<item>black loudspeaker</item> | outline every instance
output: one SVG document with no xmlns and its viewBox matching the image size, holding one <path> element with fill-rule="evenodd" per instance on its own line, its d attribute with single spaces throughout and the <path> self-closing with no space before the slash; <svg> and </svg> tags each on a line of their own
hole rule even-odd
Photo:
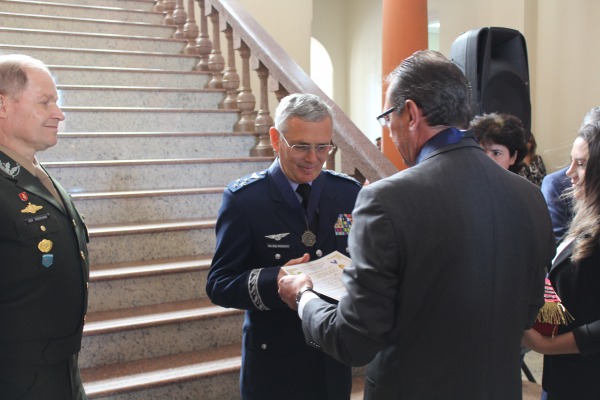
<svg viewBox="0 0 600 400">
<path fill-rule="evenodd" d="M 519 31 L 507 28 L 495 27 L 486 27 L 462 33 L 453 43 L 451 47 L 451 59 L 460 67 L 470 83 L 472 91 L 471 105 L 474 115 L 495 112 L 511 114 L 519 118 L 526 130 L 531 131 L 531 111 L 528 62 L 525 38 Z"/>
</svg>

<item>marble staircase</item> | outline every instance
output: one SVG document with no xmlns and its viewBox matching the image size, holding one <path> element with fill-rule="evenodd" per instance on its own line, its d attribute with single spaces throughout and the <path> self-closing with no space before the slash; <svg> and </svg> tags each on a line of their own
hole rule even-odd
<svg viewBox="0 0 600 400">
<path fill-rule="evenodd" d="M 239 111 L 218 108 L 225 95 L 224 90 L 206 88 L 211 75 L 194 69 L 198 59 L 182 52 L 188 42 L 173 37 L 176 28 L 164 25 L 162 13 L 153 12 L 154 0 L 0 0 L 0 53 L 23 53 L 40 59 L 50 66 L 56 81 L 66 119 L 61 125 L 58 145 L 37 155 L 50 172 L 68 189 L 89 224 L 91 269 L 88 310 L 80 360 L 84 382 L 90 400 L 238 400 L 242 312 L 212 305 L 203 292 L 214 246 L 214 227 L 224 185 L 231 180 L 270 165 L 271 158 L 247 157 L 256 140 L 254 134 L 232 132 Z M 362 400 L 363 369 L 356 369 L 352 400 Z M 539 386 L 524 383 L 524 399 L 539 398 Z"/>
<path fill-rule="evenodd" d="M 66 120 L 61 124 L 58 145 L 37 156 L 71 194 L 89 226 L 91 273 L 89 304 L 80 359 L 84 384 L 90 399 L 116 400 L 151 399 L 239 399 L 238 379 L 240 358 L 242 312 L 214 306 L 206 297 L 204 286 L 214 246 L 214 227 L 224 185 L 231 180 L 270 165 L 271 157 L 249 157 L 249 149 L 256 143 L 254 134 L 233 132 L 239 111 L 218 108 L 226 93 L 221 89 L 205 89 L 211 75 L 194 70 L 198 58 L 182 53 L 187 41 L 172 38 L 175 28 L 163 25 L 163 13 L 153 12 L 154 0 L 63 0 L 41 1 L 0 0 L 0 53 L 23 53 L 43 60 L 53 71 Z"/>
</svg>

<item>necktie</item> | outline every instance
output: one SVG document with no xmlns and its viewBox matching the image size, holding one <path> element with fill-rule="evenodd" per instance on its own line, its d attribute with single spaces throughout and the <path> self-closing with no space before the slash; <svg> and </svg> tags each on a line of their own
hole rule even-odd
<svg viewBox="0 0 600 400">
<path fill-rule="evenodd" d="M 64 209 L 64 205 L 61 198 L 46 172 L 41 168 L 39 164 L 34 164 L 36 176 L 44 186 L 52 195 L 56 200 Z"/>
<path fill-rule="evenodd" d="M 302 205 L 305 210 L 307 209 L 309 199 L 311 190 L 311 186 L 306 183 L 302 183 L 304 184 L 299 184 L 296 190 L 296 191 L 302 198 Z"/>
</svg>

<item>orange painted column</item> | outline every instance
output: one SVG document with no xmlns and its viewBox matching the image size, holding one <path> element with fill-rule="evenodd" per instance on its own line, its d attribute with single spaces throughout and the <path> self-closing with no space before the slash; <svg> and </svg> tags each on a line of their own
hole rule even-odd
<svg viewBox="0 0 600 400">
<path fill-rule="evenodd" d="M 428 48 L 428 31 L 427 0 L 382 0 L 383 19 L 382 24 L 382 77 L 387 77 L 400 62 L 416 51 Z M 406 166 L 390 138 L 388 128 L 382 128 L 382 151 L 398 169 L 404 169 Z M 385 99 L 387 85 L 383 81 L 383 95 L 382 106 Z"/>
</svg>

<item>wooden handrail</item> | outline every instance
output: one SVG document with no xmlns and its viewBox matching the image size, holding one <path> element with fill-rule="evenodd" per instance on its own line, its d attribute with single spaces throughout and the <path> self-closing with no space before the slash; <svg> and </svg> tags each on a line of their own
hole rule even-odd
<svg viewBox="0 0 600 400">
<path fill-rule="evenodd" d="M 253 59 L 257 59 L 266 67 L 270 74 L 269 79 L 281 85 L 290 93 L 298 92 L 315 94 L 328 102 L 334 109 L 335 127 L 333 137 L 333 141 L 342 153 L 342 171 L 351 175 L 356 175 L 356 171 L 372 182 L 396 173 L 397 169 L 370 141 L 335 103 L 324 93 L 283 49 L 257 22 L 237 1 L 227 0 L 206 0 L 211 6 L 217 10 L 221 18 L 233 28 L 234 38 L 238 37 L 250 48 Z M 277 90 L 277 84 L 270 84 L 270 90 Z"/>
<path fill-rule="evenodd" d="M 201 8 L 214 24 L 218 24 L 218 30 L 232 36 L 233 47 L 242 54 L 250 52 L 250 67 L 258 73 L 261 80 L 261 90 L 266 89 L 276 94 L 278 100 L 287 93 L 309 93 L 317 95 L 331 105 L 334 111 L 334 124 L 333 141 L 340 151 L 341 157 L 341 171 L 353 176 L 367 179 L 372 182 L 396 173 L 397 169 L 358 128 L 348 117 L 310 78 L 300 67 L 246 10 L 235 0 L 196 0 Z M 265 122 L 272 121 L 264 105 L 265 93 L 260 93 L 261 109 L 255 125 L 255 129 L 259 138 L 259 146 L 268 147 L 268 136 L 265 137 Z M 200 49 L 206 41 L 202 34 L 198 39 L 198 53 L 202 56 L 205 50 Z M 222 76 L 223 62 L 219 59 L 218 71 L 214 68 L 208 68 L 218 73 L 217 80 Z M 163 0 L 163 9 L 172 10 L 174 7 L 170 0 Z M 244 91 L 244 75 L 247 71 L 242 70 L 242 87 L 239 92 Z M 214 37 L 216 28 L 212 38 L 214 43 L 219 43 L 219 38 Z M 204 15 L 200 15 L 200 22 L 204 23 Z M 220 49 L 215 49 L 219 57 L 221 56 Z M 202 26 L 201 33 L 206 32 L 206 28 Z M 259 155 L 261 151 L 254 150 L 254 154 Z M 248 110 L 242 118 L 248 118 Z M 244 101 L 248 94 L 243 92 Z"/>
</svg>

